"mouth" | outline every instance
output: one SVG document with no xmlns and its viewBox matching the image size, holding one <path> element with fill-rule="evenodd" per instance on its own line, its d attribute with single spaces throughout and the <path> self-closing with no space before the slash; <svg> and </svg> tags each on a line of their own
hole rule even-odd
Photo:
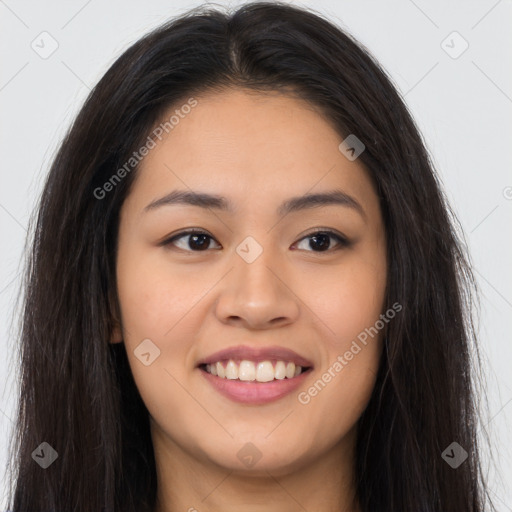
<svg viewBox="0 0 512 512">
<path fill-rule="evenodd" d="M 217 392 L 235 402 L 248 404 L 259 405 L 277 400 L 291 393 L 299 387 L 313 370 L 313 364 L 309 361 L 290 350 L 280 347 L 274 347 L 253 349 L 249 347 L 241 346 L 231 349 L 227 349 L 216 353 L 199 362 L 197 367 L 206 380 Z"/>
<path fill-rule="evenodd" d="M 218 361 L 214 363 L 200 364 L 198 368 L 205 379 L 219 394 L 233 402 L 249 405 L 263 405 L 281 399 L 297 390 L 298 386 L 302 386 L 313 370 L 313 366 L 303 366 L 297 365 L 291 361 L 275 360 L 266 360 L 257 362 L 248 360 L 236 360 L 230 359 Z"/>
<path fill-rule="evenodd" d="M 209 374 L 223 379 L 263 383 L 270 382 L 276 380 L 292 379 L 311 369 L 311 367 L 305 367 L 298 365 L 291 361 L 275 360 L 266 360 L 258 362 L 247 360 L 236 360 L 230 359 L 207 364 L 202 364 L 198 367 Z"/>
</svg>

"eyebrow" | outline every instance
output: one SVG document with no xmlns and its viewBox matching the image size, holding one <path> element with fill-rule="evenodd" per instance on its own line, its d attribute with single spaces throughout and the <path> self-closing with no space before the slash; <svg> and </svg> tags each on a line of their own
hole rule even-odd
<svg viewBox="0 0 512 512">
<path fill-rule="evenodd" d="M 366 214 L 360 203 L 355 198 L 340 190 L 334 190 L 329 192 L 309 194 L 291 198 L 283 202 L 277 209 L 277 214 L 281 216 L 307 209 L 330 205 L 337 205 L 350 208 L 358 212 L 362 217 L 366 219 Z M 214 209 L 234 213 L 235 209 L 232 203 L 225 197 L 202 192 L 198 192 L 183 190 L 174 190 L 168 194 L 151 202 L 144 208 L 143 212 L 151 211 L 163 206 L 174 205 L 178 204 L 195 206 L 206 209 Z"/>
</svg>

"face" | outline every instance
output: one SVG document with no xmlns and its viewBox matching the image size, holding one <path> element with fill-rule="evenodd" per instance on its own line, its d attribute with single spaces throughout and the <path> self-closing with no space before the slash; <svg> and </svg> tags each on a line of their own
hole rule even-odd
<svg viewBox="0 0 512 512">
<path fill-rule="evenodd" d="M 111 342 L 123 341 L 137 387 L 149 411 L 155 453 L 193 457 L 196 461 L 233 470 L 283 474 L 353 447 L 356 423 L 366 406 L 373 389 L 380 356 L 386 280 L 385 233 L 377 196 L 368 174 L 358 159 L 351 161 L 338 149 L 343 138 L 309 103 L 276 93 L 266 94 L 234 90 L 196 97 L 197 103 L 144 158 L 120 216 L 117 268 L 120 329 L 113 334 Z"/>
</svg>

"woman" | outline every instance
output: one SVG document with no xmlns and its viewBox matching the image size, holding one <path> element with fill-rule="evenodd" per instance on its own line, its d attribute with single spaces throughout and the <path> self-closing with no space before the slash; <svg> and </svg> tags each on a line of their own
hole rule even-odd
<svg viewBox="0 0 512 512">
<path fill-rule="evenodd" d="M 473 368 L 470 353 L 475 350 L 468 298 L 472 278 L 426 150 L 414 122 L 386 74 L 359 43 L 321 17 L 299 8 L 275 3 L 253 3 L 230 14 L 199 8 L 153 31 L 129 48 L 112 66 L 91 93 L 62 144 L 51 169 L 38 211 L 28 272 L 22 336 L 21 389 L 13 472 L 12 510 L 173 512 L 178 510 L 453 511 L 481 511 L 489 503 L 478 456 Z"/>
</svg>

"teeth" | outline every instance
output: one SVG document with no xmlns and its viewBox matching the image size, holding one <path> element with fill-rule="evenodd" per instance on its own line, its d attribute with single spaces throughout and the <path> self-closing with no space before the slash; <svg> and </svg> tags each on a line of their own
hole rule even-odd
<svg viewBox="0 0 512 512">
<path fill-rule="evenodd" d="M 281 380 L 285 378 L 286 376 L 286 364 L 282 361 L 277 361 L 275 367 L 275 378 Z"/>
<path fill-rule="evenodd" d="M 270 361 L 263 361 L 258 363 L 256 373 L 256 380 L 259 382 L 268 382 L 274 380 L 275 374 L 273 366 Z"/>
<path fill-rule="evenodd" d="M 219 377 L 224 378 L 226 377 L 225 370 L 224 366 L 219 362 L 218 362 L 214 365 L 216 366 L 217 374 Z"/>
<path fill-rule="evenodd" d="M 226 378 L 232 380 L 238 379 L 239 374 L 238 367 L 232 360 L 229 360 L 227 365 L 226 368 Z"/>
<path fill-rule="evenodd" d="M 275 379 L 280 380 L 286 378 L 290 379 L 301 374 L 303 370 L 301 366 L 296 365 L 292 362 L 276 361 L 274 365 L 270 360 L 262 361 L 256 364 L 252 361 L 247 360 L 243 360 L 238 364 L 229 359 L 225 367 L 222 362 L 215 363 L 206 365 L 206 371 L 213 375 L 231 380 L 269 382 Z"/>
<path fill-rule="evenodd" d="M 238 376 L 239 380 L 246 381 L 252 381 L 256 379 L 256 372 L 254 364 L 250 361 L 245 360 L 240 363 Z"/>
</svg>

